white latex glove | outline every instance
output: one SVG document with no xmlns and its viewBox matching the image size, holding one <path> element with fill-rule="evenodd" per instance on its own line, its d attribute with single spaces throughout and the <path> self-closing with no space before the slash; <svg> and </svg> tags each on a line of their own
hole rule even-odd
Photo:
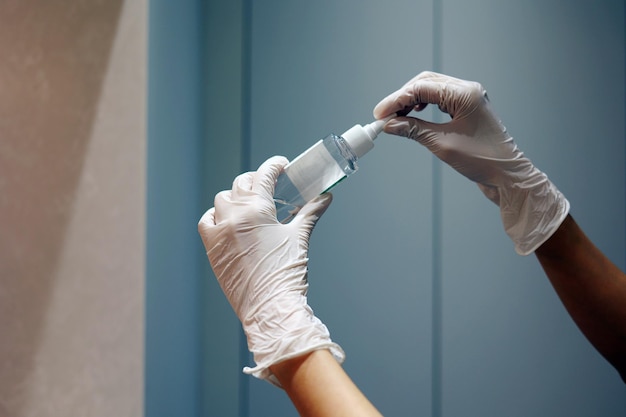
<svg viewBox="0 0 626 417">
<path fill-rule="evenodd" d="M 244 368 L 244 372 L 280 386 L 268 367 L 274 364 L 319 349 L 328 349 L 341 364 L 346 356 L 340 346 L 332 342 L 326 326 L 316 317 L 307 303 L 307 276 L 308 246 L 310 235 L 317 221 L 331 202 L 332 195 L 325 194 L 316 198 L 304 206 L 289 224 L 280 224 L 277 220 L 273 197 L 275 181 L 288 161 L 283 157 L 272 157 L 262 164 L 258 171 L 245 173 L 235 179 L 231 190 L 223 191 L 216 195 L 213 208 L 209 209 L 200 220 L 198 227 L 212 267 L 223 291 L 241 322 L 257 366 L 253 368 Z"/>
<path fill-rule="evenodd" d="M 471 180 L 476 182 L 485 195 L 500 207 L 502 221 L 506 232 L 515 244 L 516 251 L 523 255 L 530 254 L 553 234 L 568 214 L 569 202 L 548 179 L 546 175 L 534 167 L 519 149 L 491 108 L 485 89 L 479 84 L 431 72 L 423 72 L 408 82 L 400 89 L 383 99 L 374 109 L 374 115 L 378 120 L 394 113 L 405 115 L 412 110 L 422 111 L 428 104 L 434 104 L 452 117 L 450 122 L 438 124 L 411 117 L 399 117 L 391 119 L 384 127 L 385 132 L 414 139 L 426 147 L 440 159 Z"/>
</svg>

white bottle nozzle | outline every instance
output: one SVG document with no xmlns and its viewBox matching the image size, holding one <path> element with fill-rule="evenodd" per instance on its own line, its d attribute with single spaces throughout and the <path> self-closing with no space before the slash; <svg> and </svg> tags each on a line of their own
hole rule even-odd
<svg viewBox="0 0 626 417">
<path fill-rule="evenodd" d="M 387 121 L 391 119 L 391 118 L 395 116 L 389 116 L 389 117 L 382 119 L 376 120 L 373 122 L 364 126 L 363 128 L 367 133 L 369 137 L 373 140 L 383 131 L 383 128 Z"/>
<path fill-rule="evenodd" d="M 395 114 L 384 119 L 377 120 L 369 124 L 362 126 L 357 124 L 345 132 L 342 136 L 350 146 L 357 157 L 360 158 L 374 147 L 374 139 L 381 133 L 386 122 L 396 115 Z"/>
</svg>

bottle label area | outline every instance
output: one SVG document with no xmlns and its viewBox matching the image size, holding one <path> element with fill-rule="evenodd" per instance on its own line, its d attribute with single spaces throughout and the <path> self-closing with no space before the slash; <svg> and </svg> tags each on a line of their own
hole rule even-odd
<svg viewBox="0 0 626 417">
<path fill-rule="evenodd" d="M 301 198 L 305 201 L 309 201 L 329 188 L 346 175 L 341 166 L 336 162 L 335 158 L 329 151 L 322 139 L 297 158 L 285 168 L 285 173 L 289 178 L 294 187 L 298 190 Z M 330 146 L 337 147 L 333 142 Z"/>
<path fill-rule="evenodd" d="M 330 135 L 324 139 L 319 141 L 288 164 L 277 180 L 274 197 L 276 203 L 278 220 L 284 223 L 289 221 L 298 211 L 307 202 L 330 189 L 336 184 L 356 170 L 356 158 L 343 138 L 334 135 Z"/>
</svg>

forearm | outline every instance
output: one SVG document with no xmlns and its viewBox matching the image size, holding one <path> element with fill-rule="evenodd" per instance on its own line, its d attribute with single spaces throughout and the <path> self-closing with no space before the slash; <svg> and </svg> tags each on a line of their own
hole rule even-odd
<svg viewBox="0 0 626 417">
<path fill-rule="evenodd" d="M 594 346 L 618 371 L 626 382 L 626 275 L 615 265 L 590 241 L 572 218 L 568 216 L 552 237 L 536 250 L 536 255 L 562 302 L 580 329 Z"/>
<path fill-rule="evenodd" d="M 328 350 L 318 350 L 311 353 L 273 365 L 271 369 L 289 396 L 301 416 L 308 417 L 377 416 L 382 416 L 356 386 Z"/>
</svg>

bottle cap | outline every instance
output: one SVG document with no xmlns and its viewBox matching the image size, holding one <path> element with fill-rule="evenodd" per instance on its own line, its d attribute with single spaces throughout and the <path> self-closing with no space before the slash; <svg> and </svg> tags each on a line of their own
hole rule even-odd
<svg viewBox="0 0 626 417">
<path fill-rule="evenodd" d="M 395 114 L 384 119 L 377 120 L 369 124 L 362 126 L 357 124 L 345 132 L 342 136 L 350 146 L 357 157 L 360 158 L 368 152 L 374 147 L 374 139 L 381 133 L 386 122 L 396 115 Z"/>
</svg>

